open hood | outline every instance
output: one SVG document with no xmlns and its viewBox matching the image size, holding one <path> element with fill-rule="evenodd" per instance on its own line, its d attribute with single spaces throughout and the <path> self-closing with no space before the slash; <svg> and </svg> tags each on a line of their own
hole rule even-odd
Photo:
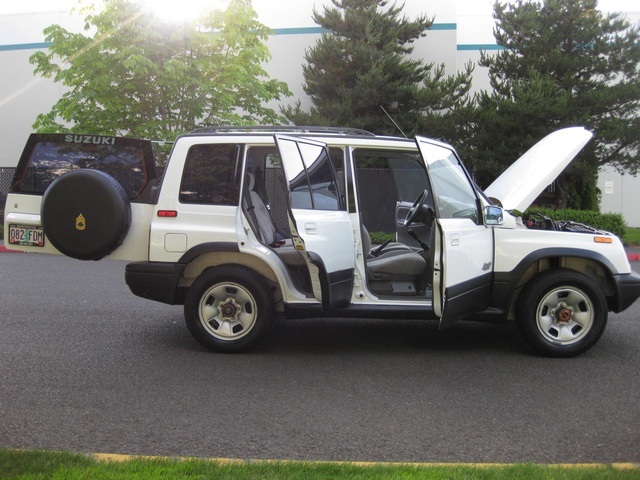
<svg viewBox="0 0 640 480">
<path fill-rule="evenodd" d="M 553 132 L 541 140 L 532 147 L 496 179 L 485 191 L 486 195 L 499 201 L 505 210 L 517 210 L 523 213 L 531 204 L 557 177 L 568 165 L 592 137 L 592 133 L 582 127 L 570 127 Z"/>
</svg>

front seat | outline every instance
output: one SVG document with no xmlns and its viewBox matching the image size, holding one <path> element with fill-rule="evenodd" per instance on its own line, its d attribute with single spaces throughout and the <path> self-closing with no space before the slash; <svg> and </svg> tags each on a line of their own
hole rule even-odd
<svg viewBox="0 0 640 480">
<path fill-rule="evenodd" d="M 370 253 L 366 256 L 369 258 L 376 257 L 380 254 L 389 253 L 387 252 L 393 251 L 400 250 L 404 252 L 411 252 L 415 251 L 408 246 L 402 243 L 396 242 L 391 242 L 378 246 L 372 250 L 371 247 L 371 237 L 367 229 L 364 224 L 361 224 L 361 233 L 364 240 L 369 242 L 369 249 Z M 376 251 L 380 248 L 380 252 Z"/>
<path fill-rule="evenodd" d="M 377 257 L 371 256 L 371 242 L 369 236 L 362 234 L 363 252 L 367 270 L 367 277 L 369 288 L 377 294 L 396 295 L 414 295 L 422 293 L 426 287 L 421 279 L 427 267 L 427 261 L 420 255 L 407 248 L 405 249 L 400 248 L 384 251 Z"/>
</svg>

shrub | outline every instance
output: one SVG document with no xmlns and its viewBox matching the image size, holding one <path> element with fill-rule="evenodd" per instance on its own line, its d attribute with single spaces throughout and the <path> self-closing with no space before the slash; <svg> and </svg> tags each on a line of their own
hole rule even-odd
<svg viewBox="0 0 640 480">
<path fill-rule="evenodd" d="M 624 219 L 621 214 L 609 213 L 601 213 L 597 211 L 583 210 L 573 210 L 569 209 L 563 210 L 557 210 L 542 208 L 531 208 L 525 213 L 539 213 L 557 221 L 571 221 L 584 224 L 600 230 L 604 230 L 613 233 L 621 238 L 625 235 L 626 229 L 626 225 Z"/>
</svg>

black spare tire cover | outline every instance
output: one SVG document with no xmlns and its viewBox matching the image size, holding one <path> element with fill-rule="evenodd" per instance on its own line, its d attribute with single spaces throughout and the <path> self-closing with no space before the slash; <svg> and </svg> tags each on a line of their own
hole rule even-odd
<svg viewBox="0 0 640 480">
<path fill-rule="evenodd" d="M 89 169 L 80 169 L 66 173 L 54 180 L 45 193 L 42 200 L 41 219 L 45 233 L 52 245 L 62 253 L 73 258 L 84 260 L 99 260 L 111 253 L 122 244 L 130 226 L 131 220 L 131 206 L 127 195 L 122 186 L 111 176 L 101 171 Z"/>
</svg>

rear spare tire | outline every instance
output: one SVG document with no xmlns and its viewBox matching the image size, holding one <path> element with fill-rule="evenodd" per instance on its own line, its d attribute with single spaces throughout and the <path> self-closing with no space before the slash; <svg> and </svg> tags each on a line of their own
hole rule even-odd
<svg viewBox="0 0 640 480">
<path fill-rule="evenodd" d="M 122 244 L 130 226 L 131 220 L 131 206 L 127 195 L 122 186 L 111 176 L 101 171 L 89 169 L 79 169 L 67 173 L 54 180 L 45 193 L 42 200 L 41 219 L 45 234 L 53 246 L 62 253 L 73 258 L 84 260 L 99 260 L 110 254 Z"/>
</svg>

